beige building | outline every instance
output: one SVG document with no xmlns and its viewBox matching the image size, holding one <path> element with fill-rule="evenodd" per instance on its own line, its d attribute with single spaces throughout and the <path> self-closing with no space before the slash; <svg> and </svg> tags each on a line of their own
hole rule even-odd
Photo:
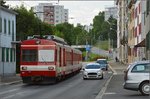
<svg viewBox="0 0 150 99">
<path fill-rule="evenodd" d="M 128 2 L 128 7 L 127 5 L 128 9 L 129 16 L 128 19 L 128 63 L 130 63 L 134 61 L 134 53 L 135 55 L 134 49 L 135 41 L 135 37 L 134 32 L 135 34 L 134 24 L 135 26 L 134 20 L 134 16 L 135 18 L 134 13 L 135 13 L 134 10 L 134 4 L 133 0 L 130 0 L 130 2 Z"/>
<path fill-rule="evenodd" d="M 146 17 L 146 22 L 145 20 L 146 24 L 146 30 L 145 28 L 146 32 L 145 30 L 146 34 L 146 41 L 145 39 L 146 43 L 145 41 L 146 45 L 146 58 L 150 60 L 150 0 L 147 0 L 146 3 L 146 15 L 145 13 Z"/>
<path fill-rule="evenodd" d="M 119 11 L 118 9 L 118 34 L 117 32 L 118 40 L 117 46 L 118 50 L 118 57 L 122 63 L 131 63 L 135 61 L 141 60 L 144 58 L 150 59 L 150 21 L 150 1 L 148 0 L 147 1 L 143 0 L 117 0 L 116 3 L 118 7 Z"/>
<path fill-rule="evenodd" d="M 128 33 L 127 35 L 128 31 L 128 26 L 127 22 L 128 24 L 127 10 L 126 6 L 127 4 L 127 0 L 117 0 L 116 2 L 117 8 L 118 6 L 118 11 L 117 26 L 118 26 L 117 31 L 117 54 L 118 54 L 117 56 L 120 62 L 122 62 L 126 64 L 127 63 L 128 63 L 128 41 L 127 42 L 128 38 L 127 39 Z"/>
</svg>

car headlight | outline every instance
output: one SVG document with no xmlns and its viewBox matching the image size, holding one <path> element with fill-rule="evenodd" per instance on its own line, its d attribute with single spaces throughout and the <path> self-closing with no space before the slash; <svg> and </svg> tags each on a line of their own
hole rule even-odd
<svg viewBox="0 0 150 99">
<path fill-rule="evenodd" d="M 99 74 L 101 74 L 101 71 L 96 72 Z"/>
<path fill-rule="evenodd" d="M 88 72 L 86 71 L 82 72 L 85 74 L 88 74 Z"/>
</svg>

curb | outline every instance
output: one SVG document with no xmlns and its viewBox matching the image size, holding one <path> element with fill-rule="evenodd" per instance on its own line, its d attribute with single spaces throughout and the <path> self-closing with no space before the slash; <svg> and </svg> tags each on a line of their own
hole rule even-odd
<svg viewBox="0 0 150 99">
<path fill-rule="evenodd" d="M 22 82 L 22 80 L 17 80 L 19 81 L 15 81 L 7 83 L 0 83 L 0 86 L 7 85 L 11 85 L 16 84 Z"/>
</svg>

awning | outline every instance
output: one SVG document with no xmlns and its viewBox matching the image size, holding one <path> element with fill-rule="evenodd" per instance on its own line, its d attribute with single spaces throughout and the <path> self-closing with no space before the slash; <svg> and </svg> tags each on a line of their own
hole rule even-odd
<svg viewBox="0 0 150 99">
<path fill-rule="evenodd" d="M 146 47 L 145 43 L 145 39 L 139 43 L 133 47 Z"/>
</svg>

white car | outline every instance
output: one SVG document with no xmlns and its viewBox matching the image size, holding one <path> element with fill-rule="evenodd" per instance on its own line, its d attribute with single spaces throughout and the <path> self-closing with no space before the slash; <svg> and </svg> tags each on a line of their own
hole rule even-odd
<svg viewBox="0 0 150 99">
<path fill-rule="evenodd" d="M 83 78 L 84 80 L 90 78 L 104 79 L 103 78 L 103 71 L 100 65 L 101 64 L 95 63 L 90 63 L 86 65 L 83 69 Z"/>
</svg>

